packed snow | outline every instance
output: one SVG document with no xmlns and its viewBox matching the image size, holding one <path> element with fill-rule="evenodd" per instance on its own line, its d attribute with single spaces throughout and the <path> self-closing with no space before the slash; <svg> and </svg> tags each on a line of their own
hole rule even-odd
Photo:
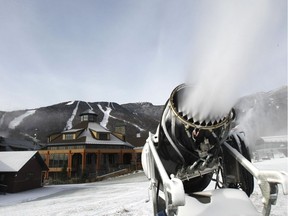
<svg viewBox="0 0 288 216">
<path fill-rule="evenodd" d="M 117 119 L 122 121 L 127 124 L 133 125 L 135 127 L 140 131 L 144 131 L 146 130 L 142 128 L 138 125 L 129 121 L 122 119 L 120 119 L 111 115 L 109 116 L 112 118 Z"/>
<path fill-rule="evenodd" d="M 34 216 L 50 216 L 63 216 L 67 215 L 78 216 L 92 215 L 99 216 L 149 216 L 153 215 L 152 206 L 152 201 L 147 202 L 148 198 L 148 191 L 149 183 L 143 172 L 110 179 L 100 182 L 82 184 L 60 185 L 49 185 L 42 188 L 32 190 L 13 194 L 0 195 L 0 215 L 9 215 L 20 216 L 25 215 Z M 288 158 L 280 158 L 267 161 L 253 163 L 258 168 L 268 170 L 288 171 Z M 284 196 L 282 188 L 279 186 L 279 194 L 276 206 L 272 206 L 271 216 L 280 216 L 287 215 L 287 206 L 288 196 Z M 255 189 L 250 198 L 259 212 L 262 210 L 261 195 L 259 187 L 256 183 Z M 207 189 L 211 189 L 214 185 L 210 185 Z"/>
<path fill-rule="evenodd" d="M 106 106 L 106 110 L 104 110 L 102 106 L 99 104 L 98 105 L 99 109 L 103 112 L 104 115 L 102 121 L 100 123 L 101 126 L 105 128 L 107 128 L 107 126 L 109 119 L 110 113 L 112 110 L 113 109 L 109 106 Z"/>
<path fill-rule="evenodd" d="M 288 172 L 288 158 L 277 158 L 275 159 L 267 160 L 259 162 L 255 162 L 254 165 L 257 168 L 261 170 L 270 170 L 283 171 Z M 283 195 L 283 189 L 279 184 L 279 190 L 278 197 L 276 205 L 272 205 L 271 216 L 281 216 L 288 215 L 288 195 Z M 263 206 L 262 203 L 261 198 L 262 200 L 261 192 L 259 186 L 258 187 L 255 177 L 254 180 L 255 188 L 253 193 L 250 197 L 250 198 L 256 207 L 258 211 L 261 211 Z"/>
<path fill-rule="evenodd" d="M 138 125 L 134 123 L 128 122 L 130 121 L 123 120 L 124 122 L 130 124 L 134 126 L 140 131 L 144 131 L 146 130 L 142 128 Z"/>
<path fill-rule="evenodd" d="M 37 111 L 35 110 L 29 110 L 27 111 L 23 114 L 15 118 L 10 122 L 8 127 L 11 129 L 15 129 L 18 125 L 20 125 L 21 122 L 27 117 L 34 114 Z"/>
<path fill-rule="evenodd" d="M 113 102 L 109 102 L 109 106 L 113 109 L 115 110 L 114 103 Z"/>
<path fill-rule="evenodd" d="M 104 110 L 102 106 L 99 103 L 98 105 L 99 109 L 103 112 L 104 115 L 102 121 L 101 120 L 100 125 L 106 128 L 107 125 L 110 117 L 116 119 L 123 121 L 125 123 L 130 124 L 137 128 L 137 129 L 141 131 L 145 131 L 146 130 L 142 128 L 136 124 L 123 119 L 120 119 L 110 114 L 113 108 L 114 109 L 115 109 L 113 105 L 113 103 L 109 103 L 107 107 L 106 105 L 106 110 Z"/>
<path fill-rule="evenodd" d="M 67 106 L 71 105 L 76 101 L 71 101 L 66 104 Z"/>
<path fill-rule="evenodd" d="M 0 122 L 0 126 L 3 124 L 6 113 L 4 113 L 1 117 Z"/>
<path fill-rule="evenodd" d="M 89 107 L 92 111 L 93 110 L 92 106 L 87 102 L 86 103 Z"/>
<path fill-rule="evenodd" d="M 64 130 L 68 130 L 72 128 L 73 126 L 73 124 L 72 123 L 77 113 L 78 109 L 78 108 L 80 101 L 78 101 L 78 102 L 72 113 L 71 117 L 69 118 L 64 129 Z"/>
<path fill-rule="evenodd" d="M 144 202 L 148 199 L 148 188 L 149 184 L 143 172 L 131 175 L 100 182 L 83 184 L 61 185 L 51 185 L 41 188 L 15 194 L 0 195 L 0 215 L 8 215 L 13 213 L 14 216 L 18 216 L 27 215 L 32 216 L 49 215 L 53 216 L 70 215 L 78 216 L 87 215 L 95 215 L 99 216 L 110 215 L 152 215 L 152 210 L 151 203 Z"/>
</svg>

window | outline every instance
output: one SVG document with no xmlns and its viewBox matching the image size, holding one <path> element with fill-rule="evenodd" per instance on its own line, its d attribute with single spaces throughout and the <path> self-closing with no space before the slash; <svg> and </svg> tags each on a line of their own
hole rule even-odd
<svg viewBox="0 0 288 216">
<path fill-rule="evenodd" d="M 108 140 L 109 138 L 109 134 L 105 133 L 99 133 L 99 140 Z"/>
<path fill-rule="evenodd" d="M 70 145 L 72 146 L 68 145 L 66 146 L 54 146 L 48 147 L 48 150 L 59 150 L 74 149 L 83 149 L 86 147 L 83 145 Z"/>
<path fill-rule="evenodd" d="M 84 115 L 82 116 L 81 117 L 81 121 L 88 121 L 88 115 Z"/>
<path fill-rule="evenodd" d="M 6 174 L 1 174 L 0 177 L 0 183 L 4 183 L 5 175 Z"/>
<path fill-rule="evenodd" d="M 102 140 L 110 140 L 110 133 L 101 132 L 97 132 L 93 130 L 91 130 L 92 133 L 95 139 Z"/>
<path fill-rule="evenodd" d="M 69 133 L 65 134 L 63 134 L 63 140 L 72 140 L 76 138 L 76 135 L 72 133 L 71 134 Z"/>
<path fill-rule="evenodd" d="M 68 157 L 67 154 L 51 154 L 50 156 L 49 167 L 63 167 L 65 163 L 67 166 L 68 161 Z"/>
</svg>

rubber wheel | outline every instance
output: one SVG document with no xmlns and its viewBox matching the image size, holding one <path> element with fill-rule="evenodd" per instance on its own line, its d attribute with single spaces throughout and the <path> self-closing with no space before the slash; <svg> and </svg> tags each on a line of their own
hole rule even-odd
<svg viewBox="0 0 288 216">
<path fill-rule="evenodd" d="M 252 174 L 251 174 L 226 150 L 223 151 L 224 165 L 223 163 L 224 171 L 224 176 L 236 176 L 240 177 L 233 183 L 231 183 L 227 186 L 230 188 L 237 188 L 242 189 L 246 193 L 248 197 L 253 193 L 254 187 L 254 179 Z M 245 158 L 251 162 L 251 159 L 249 151 L 243 140 L 237 135 L 236 135 L 240 141 L 239 146 L 234 136 L 230 136 L 228 140 L 227 141 L 228 144 L 242 154 Z M 239 173 L 234 173 L 237 172 L 237 169 Z"/>
<path fill-rule="evenodd" d="M 183 181 L 183 185 L 184 187 L 185 193 L 190 193 L 202 191 L 210 184 L 212 177 L 212 175 L 214 174 L 211 173 L 188 180 Z"/>
</svg>

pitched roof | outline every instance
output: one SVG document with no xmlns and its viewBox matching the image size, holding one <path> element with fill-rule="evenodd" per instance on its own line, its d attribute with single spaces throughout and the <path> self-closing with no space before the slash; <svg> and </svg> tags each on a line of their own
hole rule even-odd
<svg viewBox="0 0 288 216">
<path fill-rule="evenodd" d="M 77 129 L 72 129 L 63 131 L 62 133 L 66 133 L 64 134 L 69 133 L 74 133 L 82 130 L 85 128 L 81 128 Z"/>
<path fill-rule="evenodd" d="M 98 140 L 92 137 L 91 132 L 86 130 L 85 130 L 83 134 L 80 135 L 86 137 L 86 144 L 103 145 L 109 145 L 122 146 L 126 146 L 131 148 L 135 147 L 129 143 L 125 141 L 123 141 L 118 138 L 112 134 L 110 134 L 110 139 L 108 140 Z"/>
<path fill-rule="evenodd" d="M 4 147 L 8 147 L 10 149 L 15 149 L 13 148 L 20 149 L 31 150 L 35 150 L 40 149 L 40 146 L 36 143 L 30 141 L 14 139 L 15 138 L 9 138 L 1 137 L 0 135 L 0 146 Z"/>
<path fill-rule="evenodd" d="M 119 146 L 125 146 L 130 148 L 134 148 L 134 146 L 127 142 L 122 140 L 115 136 L 107 129 L 101 126 L 99 123 L 85 121 L 78 124 L 72 128 L 72 129 L 61 132 L 58 137 L 48 144 L 49 146 L 68 145 L 82 144 L 93 145 L 109 146 L 109 145 L 121 147 Z M 110 134 L 110 138 L 109 140 L 105 140 L 97 139 L 92 135 L 92 131 L 98 132 L 101 133 L 108 133 Z M 61 134 L 70 133 L 78 133 L 76 132 L 80 132 L 78 135 L 76 139 L 70 140 L 62 140 Z"/>
<path fill-rule="evenodd" d="M 119 146 L 126 146 L 130 148 L 134 148 L 134 146 L 129 143 L 118 138 L 110 132 L 110 139 L 108 140 L 102 140 L 96 139 L 92 136 L 91 132 L 88 127 L 88 129 L 83 129 L 83 132 L 74 140 L 69 140 L 69 142 L 63 142 L 49 143 L 49 146 L 68 145 L 66 144 L 72 145 L 76 144 L 94 145 L 105 145 L 110 146 L 108 145 Z M 106 129 L 104 132 L 108 132 Z M 100 131 L 98 130 L 97 130 L 98 132 Z"/>
<path fill-rule="evenodd" d="M 110 131 L 103 127 L 99 124 L 95 122 L 89 122 L 88 124 L 88 128 L 89 128 L 95 131 L 99 132 L 103 132 L 110 133 Z"/>
<path fill-rule="evenodd" d="M 90 114 L 88 115 L 93 115 L 98 116 L 93 110 L 89 109 L 86 110 L 80 114 L 80 116 Z"/>
<path fill-rule="evenodd" d="M 36 151 L 13 151 L 9 152 L 7 151 L 5 152 L 0 152 L 0 172 L 18 172 L 34 155 L 38 152 Z"/>
</svg>

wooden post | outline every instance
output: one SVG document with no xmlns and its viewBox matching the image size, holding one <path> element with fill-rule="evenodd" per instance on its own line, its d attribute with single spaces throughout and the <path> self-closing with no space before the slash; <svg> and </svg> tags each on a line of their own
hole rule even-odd
<svg viewBox="0 0 288 216">
<path fill-rule="evenodd" d="M 45 162 L 49 169 L 50 155 L 48 150 L 47 153 L 45 155 L 46 161 Z M 45 172 L 45 179 L 49 179 L 49 170 Z"/>
<path fill-rule="evenodd" d="M 68 154 L 68 165 L 67 169 L 68 167 L 67 173 L 69 178 L 71 178 L 72 166 L 72 160 L 73 154 L 71 153 L 71 149 Z"/>
<path fill-rule="evenodd" d="M 82 156 L 82 176 L 84 173 L 85 170 L 86 172 L 86 154 L 85 149 L 82 154 L 81 152 Z"/>
<path fill-rule="evenodd" d="M 101 154 L 100 150 L 98 150 L 97 154 L 97 158 L 96 162 L 97 160 L 96 164 L 97 162 L 96 166 L 96 170 L 99 171 L 100 169 L 101 158 Z"/>
<path fill-rule="evenodd" d="M 118 162 L 119 164 L 123 164 L 123 152 L 122 148 L 119 154 L 118 153 L 119 157 Z"/>
</svg>

